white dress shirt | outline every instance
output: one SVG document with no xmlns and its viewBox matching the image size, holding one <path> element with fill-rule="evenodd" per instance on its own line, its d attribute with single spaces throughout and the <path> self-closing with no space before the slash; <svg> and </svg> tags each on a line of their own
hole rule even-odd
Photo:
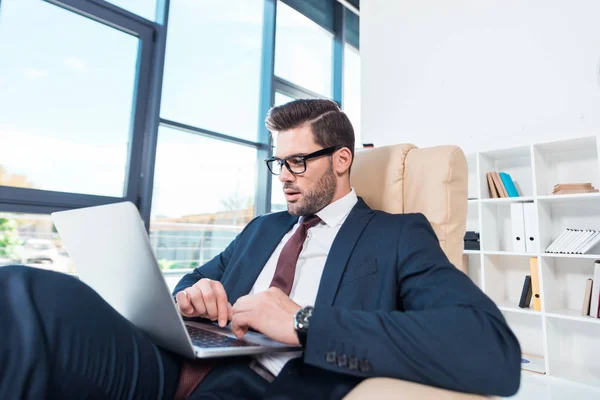
<svg viewBox="0 0 600 400">
<path fill-rule="evenodd" d="M 324 208 L 316 214 L 323 221 L 308 230 L 307 236 L 297 262 L 293 286 L 289 297 L 296 303 L 303 307 L 308 306 L 314 306 L 322 274 L 329 251 L 340 228 L 358 200 L 354 188 L 345 196 Z M 274 275 L 278 259 L 283 248 L 298 227 L 303 218 L 302 216 L 299 220 L 283 238 L 260 273 L 252 289 L 249 294 L 259 293 L 268 289 Z M 290 359 L 302 356 L 302 351 L 295 352 L 275 353 L 256 356 L 256 360 L 276 377 Z"/>
</svg>

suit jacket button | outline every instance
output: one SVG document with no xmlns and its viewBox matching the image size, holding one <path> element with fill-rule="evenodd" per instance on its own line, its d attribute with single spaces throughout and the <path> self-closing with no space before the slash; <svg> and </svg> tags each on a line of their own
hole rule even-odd
<svg viewBox="0 0 600 400">
<path fill-rule="evenodd" d="M 371 366 L 369 361 L 367 360 L 361 360 L 360 363 L 360 371 L 364 373 L 366 373 L 370 371 L 371 370 Z"/>
<path fill-rule="evenodd" d="M 348 363 L 347 356 L 344 354 L 342 354 L 337 356 L 337 363 L 338 367 L 346 367 Z"/>
<path fill-rule="evenodd" d="M 326 353 L 326 362 L 330 364 L 334 364 L 336 361 L 336 353 L 335 351 L 331 351 Z"/>
<path fill-rule="evenodd" d="M 357 358 L 357 357 L 352 356 L 350 357 L 349 358 L 349 369 L 352 370 L 358 370 L 359 366 L 359 362 Z"/>
</svg>

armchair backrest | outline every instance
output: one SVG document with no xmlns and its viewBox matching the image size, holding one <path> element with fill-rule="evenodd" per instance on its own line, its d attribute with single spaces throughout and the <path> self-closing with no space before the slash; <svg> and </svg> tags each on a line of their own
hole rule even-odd
<svg viewBox="0 0 600 400">
<path fill-rule="evenodd" d="M 447 257 L 458 268 L 463 270 L 462 256 L 464 247 L 464 237 L 466 229 L 468 172 L 466 158 L 462 150 L 456 146 L 440 146 L 420 149 L 409 143 L 356 151 L 355 158 L 351 174 L 351 183 L 357 193 L 371 208 L 393 213 L 423 213 L 430 222 Z"/>
</svg>

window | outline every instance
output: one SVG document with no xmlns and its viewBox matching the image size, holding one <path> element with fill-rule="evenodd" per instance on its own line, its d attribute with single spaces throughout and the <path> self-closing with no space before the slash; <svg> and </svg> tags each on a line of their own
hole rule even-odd
<svg viewBox="0 0 600 400">
<path fill-rule="evenodd" d="M 277 5 L 275 66 L 275 75 L 324 96 L 331 97 L 332 93 L 332 68 L 333 34 L 290 7 L 280 1 Z"/>
<path fill-rule="evenodd" d="M 260 87 L 263 20 L 263 0 L 232 0 L 228 1 L 172 1 L 169 19 L 161 114 L 162 118 L 253 141 L 258 141 Z"/>
<path fill-rule="evenodd" d="M 128 147 L 130 142 L 139 40 L 135 37 L 48 3 L 36 0 L 2 0 L 0 18 L 0 144 L 0 185 L 119 197 L 123 197 L 128 158 Z"/>
<path fill-rule="evenodd" d="M 283 211 L 287 210 L 287 203 L 283 192 L 281 183 L 278 177 L 270 174 L 272 180 L 271 189 L 271 212 Z M 275 92 L 275 101 L 274 105 L 277 106 L 282 105 L 296 99 L 279 92 Z M 273 146 L 273 154 L 275 154 L 275 146 Z M 264 168 L 268 167 L 263 163 Z"/>
<path fill-rule="evenodd" d="M 294 98 L 279 92 L 276 92 L 275 95 L 274 102 L 274 106 L 277 106 L 282 105 L 291 101 L 295 100 Z"/>
<path fill-rule="evenodd" d="M 75 267 L 64 248 L 49 215 L 12 213 L 0 213 L 0 266 L 13 264 L 15 263 L 67 273 L 75 273 Z"/>
<path fill-rule="evenodd" d="M 344 78 L 343 105 L 344 111 L 348 116 L 354 128 L 355 134 L 355 148 L 362 148 L 360 127 L 361 119 L 361 100 L 360 77 L 360 55 L 359 51 L 346 43 L 344 51 L 345 58 L 344 67 Z"/>
<path fill-rule="evenodd" d="M 154 21 L 156 17 L 156 0 L 105 0 L 138 15 L 149 20 Z"/>
<path fill-rule="evenodd" d="M 159 129 L 150 230 L 150 240 L 162 270 L 187 269 L 204 264 L 222 251 L 254 216 L 254 204 L 256 193 L 257 149 L 199 136 L 165 127 Z"/>
</svg>

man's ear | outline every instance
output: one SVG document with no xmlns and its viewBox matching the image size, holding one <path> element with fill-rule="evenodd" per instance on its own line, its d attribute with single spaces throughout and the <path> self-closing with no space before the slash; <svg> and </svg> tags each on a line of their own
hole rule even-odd
<svg viewBox="0 0 600 400">
<path fill-rule="evenodd" d="M 352 161 L 352 153 L 346 146 L 338 151 L 337 156 L 334 162 L 334 168 L 337 173 L 342 174 L 346 172 L 350 168 Z"/>
</svg>

